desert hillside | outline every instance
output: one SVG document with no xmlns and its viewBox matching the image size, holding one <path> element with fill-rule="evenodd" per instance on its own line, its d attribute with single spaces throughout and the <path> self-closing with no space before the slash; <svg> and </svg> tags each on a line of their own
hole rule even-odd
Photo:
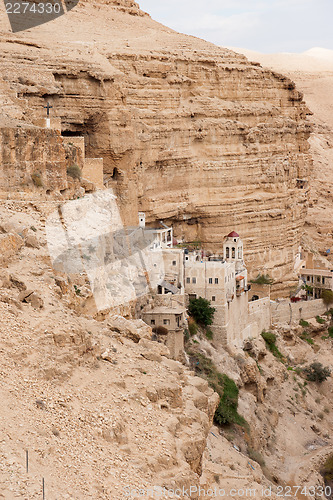
<svg viewBox="0 0 333 500">
<path fill-rule="evenodd" d="M 220 254 L 224 236 L 234 229 L 242 235 L 249 275 L 267 274 L 275 280 L 271 295 L 263 298 L 271 312 L 271 297 L 286 294 L 295 283 L 294 262 L 302 239 L 317 249 L 331 242 L 326 209 L 331 179 L 327 172 L 332 136 L 326 100 L 304 99 L 299 90 L 310 81 L 329 86 L 331 70 L 324 74 L 320 65 L 328 65 L 327 54 L 309 75 L 304 69 L 290 73 L 297 85 L 278 68 L 270 70 L 236 52 L 175 32 L 155 22 L 133 0 L 81 0 L 75 9 L 48 24 L 12 34 L 0 1 L 0 351 L 1 355 L 0 378 L 0 499 L 40 499 L 53 500 L 121 500 L 127 498 L 204 500 L 213 489 L 216 498 L 281 498 L 281 491 L 300 485 L 296 498 L 320 500 L 322 488 L 331 481 L 322 466 L 332 454 L 331 417 L 333 410 L 331 367 L 333 312 L 319 299 L 322 315 L 308 320 L 271 325 L 271 331 L 223 346 L 214 332 L 197 325 L 191 330 L 184 302 L 185 326 L 178 324 L 182 349 L 176 361 L 167 347 L 168 328 L 153 328 L 137 317 L 144 305 L 137 300 L 98 311 L 87 272 L 57 268 L 51 259 L 47 228 L 49 215 L 56 213 L 64 235 L 70 234 L 61 208 L 70 200 L 78 200 L 88 193 L 116 193 L 124 226 L 138 226 L 138 212 L 143 212 L 149 228 L 162 222 L 163 230 L 173 227 L 177 248 L 170 248 L 186 259 L 181 241 L 200 251 L 194 263 L 204 264 L 201 247 Z M 226 274 L 213 280 L 219 295 L 225 295 L 225 309 L 240 296 L 245 308 L 235 308 L 237 337 L 240 312 L 248 309 L 249 287 L 245 286 L 245 264 L 236 279 L 236 265 L 216 256 L 211 262 L 229 270 L 236 284 L 231 298 L 226 295 Z M 153 303 L 155 294 L 178 299 L 182 285 L 162 281 L 154 292 L 146 270 L 147 302 Z M 116 254 L 99 232 L 91 243 L 101 244 L 105 267 Z M 86 158 L 90 165 L 102 165 L 100 185 L 83 175 Z M 231 259 L 244 260 L 232 243 Z M 50 122 L 45 121 L 47 102 L 52 106 Z M 312 170 L 311 145 L 317 170 Z M 312 51 L 304 60 L 319 58 Z M 318 366 L 313 379 L 310 365 Z M 287 317 L 292 304 L 286 299 Z M 81 251 L 82 260 L 93 259 Z M 236 289 L 238 277 L 244 289 Z M 92 245 L 91 254 L 100 252 Z"/>
<path fill-rule="evenodd" d="M 172 360 L 165 345 L 152 340 L 152 329 L 140 320 L 127 319 L 112 312 L 103 317 L 84 313 L 84 305 L 91 296 L 86 275 L 63 275 L 50 267 L 45 235 L 45 222 L 50 210 L 49 202 L 4 201 L 0 209 L 1 272 L 0 276 L 1 430 L 0 498 L 7 500 L 18 498 L 39 499 L 41 495 L 43 477 L 48 499 L 129 499 L 128 490 L 134 492 L 132 498 L 155 499 L 154 495 L 137 493 L 154 488 L 165 488 L 166 494 L 159 497 L 167 499 L 175 488 L 192 488 L 191 494 L 182 494 L 179 498 L 204 499 L 198 492 L 199 485 L 206 491 L 211 488 L 227 492 L 215 498 L 234 498 L 230 491 L 246 489 L 257 492 L 255 498 L 265 498 L 262 491 L 271 489 L 271 499 L 282 498 L 277 487 L 300 485 L 304 491 L 311 486 L 322 487 L 324 483 L 320 472 L 325 461 L 332 453 L 331 418 L 332 410 L 332 378 L 320 383 L 307 381 L 303 370 L 313 362 L 331 366 L 332 338 L 332 322 L 330 314 L 298 325 L 281 325 L 274 329 L 275 349 L 261 338 L 248 340 L 241 349 L 223 348 L 214 338 L 209 341 L 201 330 L 187 339 L 184 363 Z M 212 377 L 216 372 L 229 377 L 237 387 L 238 414 L 229 414 L 230 424 L 212 427 L 214 413 L 220 401 Z M 303 493 L 298 498 L 314 498 Z M 28 450 L 28 472 L 25 466 Z"/>
</svg>

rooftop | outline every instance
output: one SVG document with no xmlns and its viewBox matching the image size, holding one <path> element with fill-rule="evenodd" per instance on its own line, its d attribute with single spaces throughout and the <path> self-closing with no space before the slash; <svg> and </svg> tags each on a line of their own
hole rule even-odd
<svg viewBox="0 0 333 500">
<path fill-rule="evenodd" d="M 156 307 L 152 308 L 154 309 L 142 311 L 145 313 L 143 314 L 167 314 L 165 315 L 172 314 L 176 314 L 180 315 L 184 313 L 185 309 L 185 308 L 178 307 L 172 308 L 174 307 L 161 306 Z"/>
</svg>

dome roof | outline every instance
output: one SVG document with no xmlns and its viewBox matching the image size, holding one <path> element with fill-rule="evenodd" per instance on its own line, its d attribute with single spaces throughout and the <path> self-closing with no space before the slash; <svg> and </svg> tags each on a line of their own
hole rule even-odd
<svg viewBox="0 0 333 500">
<path fill-rule="evenodd" d="M 233 231 L 226 237 L 239 237 L 239 234 L 234 231 Z"/>
</svg>

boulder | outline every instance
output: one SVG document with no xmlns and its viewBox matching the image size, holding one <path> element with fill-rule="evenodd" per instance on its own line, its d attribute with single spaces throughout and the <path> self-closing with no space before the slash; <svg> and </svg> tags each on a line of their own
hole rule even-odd
<svg viewBox="0 0 333 500">
<path fill-rule="evenodd" d="M 33 235 L 28 235 L 25 240 L 25 243 L 27 247 L 39 249 L 40 247 L 40 245 L 38 239 Z"/>
<path fill-rule="evenodd" d="M 10 280 L 11 284 L 17 288 L 21 291 L 26 291 L 27 289 L 27 288 L 24 282 L 20 280 L 21 279 L 17 276 L 13 274 L 10 274 Z"/>
<path fill-rule="evenodd" d="M 33 308 L 38 309 L 43 308 L 44 304 L 43 301 L 39 295 L 33 291 L 29 290 L 23 290 L 19 295 L 19 301 L 26 303 L 30 303 Z"/>
<path fill-rule="evenodd" d="M 12 257 L 17 254 L 24 244 L 24 240 L 18 234 L 14 233 L 9 233 L 5 234 L 0 234 L 0 259 L 4 262 Z"/>
<path fill-rule="evenodd" d="M 131 339 L 133 342 L 138 343 L 142 338 L 151 339 L 152 329 L 141 320 L 127 320 L 120 316 L 113 316 L 108 319 L 108 325 L 110 329 L 122 335 L 127 338 Z"/>
</svg>

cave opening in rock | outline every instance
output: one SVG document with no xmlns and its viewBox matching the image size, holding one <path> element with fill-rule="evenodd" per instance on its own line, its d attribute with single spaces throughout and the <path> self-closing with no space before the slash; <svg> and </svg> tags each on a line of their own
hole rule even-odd
<svg viewBox="0 0 333 500">
<path fill-rule="evenodd" d="M 118 181 L 120 177 L 120 173 L 119 170 L 115 167 L 113 170 L 112 175 L 111 173 L 111 177 L 112 179 L 117 181 L 117 179 Z"/>
<path fill-rule="evenodd" d="M 64 137 L 80 137 L 84 135 L 84 132 L 82 131 L 75 131 L 65 130 L 61 132 L 61 135 Z"/>
</svg>

